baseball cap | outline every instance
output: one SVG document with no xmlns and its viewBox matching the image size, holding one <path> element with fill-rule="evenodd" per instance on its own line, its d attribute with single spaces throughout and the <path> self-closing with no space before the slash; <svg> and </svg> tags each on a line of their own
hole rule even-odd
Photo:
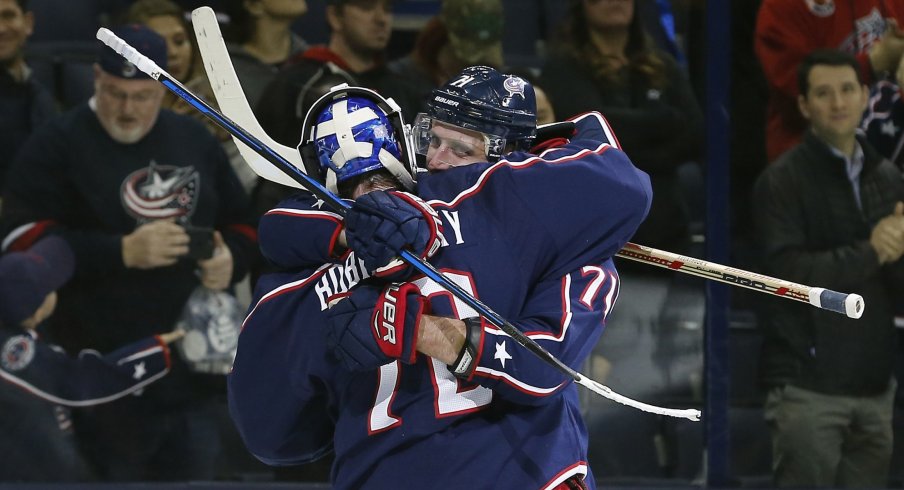
<svg viewBox="0 0 904 490">
<path fill-rule="evenodd" d="M 166 41 L 158 34 L 149 28 L 140 24 L 129 24 L 116 27 L 110 30 L 116 35 L 139 52 L 152 60 L 161 68 L 165 70 L 167 66 L 167 50 Z M 98 57 L 98 63 L 105 72 L 121 78 L 130 79 L 149 79 L 147 75 L 137 69 L 133 64 L 105 45 L 101 45 Z"/>
<path fill-rule="evenodd" d="M 8 253 L 0 257 L 0 321 L 6 326 L 17 326 L 36 312 L 43 302 L 47 295 L 63 286 L 73 274 L 74 266 L 74 255 L 68 244 L 59 236 L 49 236 L 39 241 L 26 251 Z"/>
<path fill-rule="evenodd" d="M 498 67 L 502 65 L 503 6 L 501 0 L 443 0 L 441 16 L 448 30 L 450 44 L 454 53 L 462 60 L 470 64 L 487 64 Z"/>
</svg>

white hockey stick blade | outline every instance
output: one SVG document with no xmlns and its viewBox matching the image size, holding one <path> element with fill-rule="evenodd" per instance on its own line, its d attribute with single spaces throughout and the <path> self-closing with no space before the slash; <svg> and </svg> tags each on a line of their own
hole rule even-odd
<svg viewBox="0 0 904 490">
<path fill-rule="evenodd" d="M 650 413 L 679 418 L 685 418 L 694 421 L 699 421 L 701 416 L 701 411 L 694 409 L 674 409 L 664 408 L 637 401 L 619 394 L 615 392 L 610 388 L 585 376 L 581 375 L 580 379 L 575 380 L 577 383 L 604 397 L 621 404 Z"/>
<path fill-rule="evenodd" d="M 198 45 L 206 72 L 221 112 L 304 173 L 304 166 L 298 151 L 274 141 L 261 127 L 248 103 L 233 66 L 219 27 L 215 12 L 209 7 L 199 7 L 192 12 L 192 22 Z M 303 188 L 298 182 L 280 170 L 238 139 L 233 137 L 242 157 L 255 173 L 265 179 L 295 188 Z"/>
</svg>

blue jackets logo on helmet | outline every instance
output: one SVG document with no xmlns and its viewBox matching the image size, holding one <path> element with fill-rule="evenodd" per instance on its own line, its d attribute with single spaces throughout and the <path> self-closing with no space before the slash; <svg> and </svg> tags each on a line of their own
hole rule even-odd
<svg viewBox="0 0 904 490">
<path fill-rule="evenodd" d="M 509 76 L 503 83 L 503 87 L 508 93 L 510 98 L 516 95 L 520 95 L 523 99 L 525 96 L 524 92 L 525 90 L 525 81 L 518 77 L 513 76 Z"/>
</svg>

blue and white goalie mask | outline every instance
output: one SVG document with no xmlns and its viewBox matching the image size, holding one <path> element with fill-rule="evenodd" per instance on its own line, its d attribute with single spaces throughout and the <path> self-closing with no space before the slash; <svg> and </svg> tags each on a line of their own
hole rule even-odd
<svg viewBox="0 0 904 490">
<path fill-rule="evenodd" d="M 409 141 L 409 130 L 402 119 L 400 107 L 391 99 L 385 99 L 373 91 L 343 84 L 332 88 L 330 92 L 316 101 L 306 115 L 300 148 L 306 145 L 312 145 L 319 167 L 317 171 L 325 185 L 331 192 L 338 193 L 338 185 L 350 179 L 375 170 L 385 169 L 395 177 L 407 191 L 414 191 L 416 183 L 416 168 Z M 312 168 L 311 162 L 306 162 L 310 175 Z"/>
</svg>

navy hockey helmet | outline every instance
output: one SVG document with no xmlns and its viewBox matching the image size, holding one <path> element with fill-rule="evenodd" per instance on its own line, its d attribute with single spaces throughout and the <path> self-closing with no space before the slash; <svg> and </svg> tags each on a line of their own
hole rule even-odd
<svg viewBox="0 0 904 490">
<path fill-rule="evenodd" d="M 305 117 L 299 149 L 302 155 L 308 175 L 318 176 L 330 191 L 338 194 L 338 184 L 357 176 L 379 169 L 386 169 L 409 191 L 414 190 L 416 182 L 416 168 L 410 146 L 410 134 L 401 117 L 401 109 L 393 100 L 384 98 L 372 90 L 342 84 L 331 88 L 329 92 L 314 102 Z"/>
<path fill-rule="evenodd" d="M 484 134 L 486 145 L 486 154 L 490 161 L 498 160 L 505 151 L 507 144 L 514 144 L 514 150 L 528 150 L 536 134 L 536 98 L 533 86 L 520 77 L 501 73 L 493 68 L 485 66 L 473 66 L 464 69 L 442 86 L 432 91 L 427 102 L 428 112 L 417 117 L 413 130 L 419 153 L 429 141 L 427 134 L 434 120 Z"/>
</svg>

